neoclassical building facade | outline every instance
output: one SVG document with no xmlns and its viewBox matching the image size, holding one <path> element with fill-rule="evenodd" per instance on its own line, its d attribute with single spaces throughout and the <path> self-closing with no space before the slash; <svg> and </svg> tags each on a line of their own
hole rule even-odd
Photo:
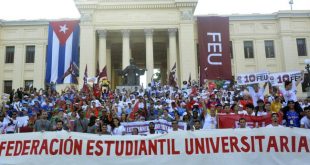
<svg viewBox="0 0 310 165">
<path fill-rule="evenodd" d="M 159 69 L 162 75 L 162 82 L 165 83 L 167 79 L 167 74 L 174 64 L 177 63 L 177 75 L 179 83 L 183 80 L 187 80 L 190 74 L 193 79 L 198 79 L 199 62 L 198 57 L 198 44 L 197 19 L 193 14 L 198 0 L 74 0 L 81 15 L 80 22 L 80 73 L 79 82 L 83 82 L 84 66 L 88 65 L 88 76 L 94 76 L 96 72 L 97 62 L 100 69 L 107 65 L 108 77 L 114 86 L 120 84 L 120 79 L 117 73 L 117 69 L 122 69 L 129 65 L 129 59 L 133 58 L 138 67 L 147 69 L 146 76 L 149 83 L 155 69 Z M 232 70 L 233 74 L 262 71 L 279 72 L 300 70 L 305 68 L 304 60 L 309 58 L 310 48 L 310 11 L 280 11 L 275 13 L 267 14 L 229 15 Z M 20 21 L 10 21 L 0 20 L 0 93 L 5 92 L 9 89 L 22 87 L 30 83 L 39 88 L 44 87 L 48 25 L 48 20 Z"/>
</svg>

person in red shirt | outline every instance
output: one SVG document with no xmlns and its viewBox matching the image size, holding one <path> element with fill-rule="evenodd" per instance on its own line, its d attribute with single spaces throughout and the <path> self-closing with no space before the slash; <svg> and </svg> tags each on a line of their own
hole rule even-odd
<svg viewBox="0 0 310 165">
<path fill-rule="evenodd" d="M 219 99 L 216 99 L 215 94 L 211 94 L 210 96 L 210 100 L 209 98 L 206 104 L 206 105 L 209 110 L 211 106 L 214 105 L 220 104 L 220 103 Z"/>
<path fill-rule="evenodd" d="M 189 97 L 189 101 L 187 102 L 186 107 L 188 109 L 192 109 L 194 104 L 197 102 L 194 100 L 194 95 L 191 94 Z"/>
</svg>

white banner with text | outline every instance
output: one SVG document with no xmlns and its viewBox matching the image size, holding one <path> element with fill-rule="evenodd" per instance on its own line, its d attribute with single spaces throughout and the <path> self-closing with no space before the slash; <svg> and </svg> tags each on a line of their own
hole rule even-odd
<svg viewBox="0 0 310 165">
<path fill-rule="evenodd" d="M 260 72 L 258 73 L 241 74 L 239 74 L 236 78 L 236 80 L 238 85 L 242 85 L 253 84 L 266 82 L 268 81 L 268 77 L 269 73 L 267 72 Z"/>
<path fill-rule="evenodd" d="M 256 73 L 240 74 L 237 75 L 236 80 L 238 85 L 246 85 L 259 83 L 270 82 L 271 85 L 274 86 L 278 86 L 283 85 L 285 81 L 296 81 L 302 77 L 303 79 L 301 71 L 292 71 L 290 72 L 280 72 L 276 73 L 260 72 Z"/>
<path fill-rule="evenodd" d="M 310 137 L 309 131 L 305 129 L 295 128 L 257 128 L 253 129 L 229 129 L 194 131 L 181 131 L 155 135 L 143 136 L 136 135 L 124 136 L 99 135 L 93 134 L 69 132 L 64 131 L 56 132 L 44 132 L 0 135 L 0 164 L 29 165 L 52 165 L 56 164 L 77 165 L 83 165 L 87 164 L 96 165 L 108 164 L 119 165 L 125 165 L 132 164 L 136 165 L 155 164 L 180 164 L 184 165 L 201 164 L 207 164 L 226 165 L 231 163 L 241 165 L 281 164 L 290 165 L 302 165 L 310 163 L 309 151 Z"/>
</svg>

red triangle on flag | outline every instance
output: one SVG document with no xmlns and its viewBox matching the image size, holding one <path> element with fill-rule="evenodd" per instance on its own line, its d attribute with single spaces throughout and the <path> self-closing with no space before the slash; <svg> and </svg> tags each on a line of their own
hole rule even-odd
<svg viewBox="0 0 310 165">
<path fill-rule="evenodd" d="M 58 38 L 61 45 L 64 45 L 69 37 L 72 33 L 75 27 L 79 22 L 78 20 L 73 20 L 75 21 L 60 21 L 50 22 L 50 23 L 53 28 L 53 30 Z"/>
</svg>

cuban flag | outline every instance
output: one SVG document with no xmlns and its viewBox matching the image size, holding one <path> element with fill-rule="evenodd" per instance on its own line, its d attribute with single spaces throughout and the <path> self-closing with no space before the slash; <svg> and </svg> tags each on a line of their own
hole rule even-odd
<svg viewBox="0 0 310 165">
<path fill-rule="evenodd" d="M 78 58 L 79 34 L 80 29 L 79 27 L 79 23 L 78 19 L 73 21 L 60 21 L 50 22 L 49 25 L 48 39 L 47 58 L 46 79 L 46 83 L 56 82 L 57 84 L 70 83 L 77 83 L 76 80 L 77 80 L 76 76 L 79 76 L 72 71 L 73 65 L 75 69 L 78 65 L 79 57 Z"/>
</svg>

